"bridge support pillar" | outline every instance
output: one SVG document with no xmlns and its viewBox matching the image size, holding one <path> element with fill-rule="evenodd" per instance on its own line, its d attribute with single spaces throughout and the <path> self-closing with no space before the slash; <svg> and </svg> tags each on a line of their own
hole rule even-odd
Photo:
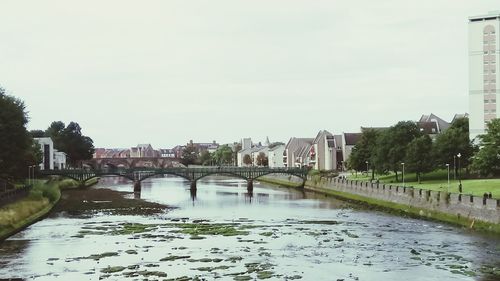
<svg viewBox="0 0 500 281">
<path fill-rule="evenodd" d="M 254 180 L 251 179 L 247 180 L 247 191 L 250 193 L 254 192 L 253 191 L 253 181 Z"/>
<path fill-rule="evenodd" d="M 197 187 L 196 182 L 194 179 L 193 181 L 191 181 L 190 187 L 191 191 L 196 191 Z"/>
<path fill-rule="evenodd" d="M 141 192 L 141 182 L 137 180 L 135 181 L 134 182 L 134 192 L 139 193 Z"/>
</svg>

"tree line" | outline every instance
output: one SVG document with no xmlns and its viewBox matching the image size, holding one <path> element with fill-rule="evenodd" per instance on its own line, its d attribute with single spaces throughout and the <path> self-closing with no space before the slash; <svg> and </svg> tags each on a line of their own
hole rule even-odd
<svg viewBox="0 0 500 281">
<path fill-rule="evenodd" d="M 18 180 L 26 177 L 28 168 L 26 167 L 40 164 L 42 160 L 42 154 L 40 145 L 35 140 L 35 138 L 42 137 L 51 137 L 54 143 L 54 148 L 67 154 L 68 163 L 73 166 L 77 166 L 82 160 L 91 159 L 94 152 L 94 148 L 92 139 L 82 134 L 80 126 L 75 122 L 70 122 L 67 127 L 62 121 L 53 122 L 45 131 L 37 130 L 29 132 L 26 127 L 29 120 L 25 105 L 23 101 L 13 96 L 7 95 L 5 89 L 0 86 L 0 178 L 11 180 Z"/>
<path fill-rule="evenodd" d="M 404 167 L 406 171 L 415 173 L 418 181 L 420 182 L 424 174 L 437 169 L 446 169 L 447 165 L 455 168 L 455 174 L 459 173 L 459 165 L 465 169 L 466 175 L 476 174 L 482 176 L 500 176 L 500 119 L 494 119 L 487 124 L 487 133 L 478 137 L 478 143 L 474 144 L 469 138 L 469 125 L 468 118 L 459 118 L 454 121 L 448 129 L 436 136 L 435 140 L 431 140 L 430 136 L 419 130 L 416 122 L 408 121 L 402 121 L 386 129 L 363 128 L 360 139 L 353 149 L 347 164 L 348 168 L 357 171 L 366 171 L 371 170 L 371 178 L 374 179 L 375 173 L 382 174 L 393 172 L 399 182 L 399 173 Z"/>
</svg>

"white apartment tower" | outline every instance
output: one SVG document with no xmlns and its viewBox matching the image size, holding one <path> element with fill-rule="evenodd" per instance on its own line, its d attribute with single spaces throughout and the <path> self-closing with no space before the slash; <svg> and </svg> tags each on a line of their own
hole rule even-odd
<svg viewBox="0 0 500 281">
<path fill-rule="evenodd" d="M 499 117 L 500 109 L 500 101 L 499 97 L 500 93 L 500 65 L 499 61 L 500 55 L 500 11 L 496 11 L 485 15 L 469 17 L 468 31 L 469 65 L 469 125 L 470 139 L 472 140 L 481 134 L 485 134 L 486 124 L 491 120 Z"/>
</svg>

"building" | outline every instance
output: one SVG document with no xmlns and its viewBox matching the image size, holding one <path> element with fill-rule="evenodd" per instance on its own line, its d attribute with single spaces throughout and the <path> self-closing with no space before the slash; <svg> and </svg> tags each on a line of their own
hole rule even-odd
<svg viewBox="0 0 500 281">
<path fill-rule="evenodd" d="M 497 102 L 500 92 L 500 88 L 497 83 L 500 79 L 500 64 L 499 60 L 500 54 L 500 12 L 497 11 L 484 15 L 469 17 L 468 29 L 469 73 L 469 127 L 470 139 L 473 140 L 479 135 L 485 133 L 487 123 L 491 120 L 499 117 L 498 113 L 500 109 Z"/>
<path fill-rule="evenodd" d="M 157 153 L 156 152 L 151 145 L 152 144 L 139 144 L 135 147 L 130 148 L 130 157 L 135 158 L 152 158 L 157 157 Z"/>
<path fill-rule="evenodd" d="M 342 151 L 343 159 L 343 165 L 342 169 L 346 169 L 346 165 L 345 161 L 348 161 L 349 158 L 352 151 L 352 150 L 361 137 L 362 133 L 345 133 L 343 134 L 342 143 L 342 147 L 343 153 Z"/>
<path fill-rule="evenodd" d="M 421 132 L 430 136 L 433 141 L 437 136 L 437 135 L 442 133 L 448 129 L 451 125 L 451 123 L 449 123 L 441 118 L 432 113 L 428 115 L 422 115 L 420 119 L 416 123 L 418 128 Z"/>
<path fill-rule="evenodd" d="M 257 146 L 256 146 L 245 149 L 243 149 L 237 152 L 237 166 L 240 167 L 251 166 L 255 164 L 255 160 L 254 155 L 255 152 L 261 150 L 261 147 Z M 244 161 L 245 155 L 249 155 L 250 158 L 252 162 L 253 163 L 249 164 L 244 163 Z"/>
<path fill-rule="evenodd" d="M 49 137 L 43 137 L 41 138 L 34 138 L 35 141 L 40 145 L 42 153 L 42 161 L 39 165 L 40 170 L 45 170 L 64 169 L 67 167 L 66 160 L 66 155 L 64 152 L 60 152 L 55 149 L 54 148 L 53 140 Z"/>
<path fill-rule="evenodd" d="M 160 157 L 165 158 L 176 158 L 176 154 L 174 150 L 172 149 L 159 149 Z"/>
<path fill-rule="evenodd" d="M 55 150 L 54 151 L 54 169 L 59 170 L 65 169 L 66 167 L 66 153 Z"/>
<path fill-rule="evenodd" d="M 283 154 L 285 150 L 285 145 L 283 144 L 279 144 L 274 146 L 272 145 L 270 146 L 268 152 L 268 166 L 271 168 L 284 167 L 283 158 Z"/>
<path fill-rule="evenodd" d="M 253 144 L 252 145 L 252 141 L 251 138 L 243 138 L 241 142 L 242 148 L 242 150 L 246 149 L 251 148 Z"/>
<path fill-rule="evenodd" d="M 34 140 L 38 142 L 38 143 L 41 147 L 42 155 L 42 162 L 39 164 L 40 170 L 53 170 L 54 168 L 54 145 L 52 139 L 49 137 L 43 137 L 41 138 L 34 138 Z"/>
<path fill-rule="evenodd" d="M 310 149 L 314 140 L 313 138 L 300 138 L 292 137 L 288 142 L 285 147 L 283 154 L 283 163 L 284 167 L 300 167 L 309 165 L 309 159 Z"/>
<path fill-rule="evenodd" d="M 258 161 L 258 157 L 261 153 L 266 157 L 268 158 L 269 147 L 267 146 L 260 146 L 262 147 L 257 147 L 251 152 L 251 156 L 253 163 L 253 165 L 258 166 L 268 166 L 268 164 L 266 165 L 259 165 Z"/>
<path fill-rule="evenodd" d="M 336 169 L 337 157 L 334 135 L 329 132 L 325 130 L 320 130 L 313 141 L 310 149 L 309 162 L 315 170 L 332 170 Z"/>
</svg>

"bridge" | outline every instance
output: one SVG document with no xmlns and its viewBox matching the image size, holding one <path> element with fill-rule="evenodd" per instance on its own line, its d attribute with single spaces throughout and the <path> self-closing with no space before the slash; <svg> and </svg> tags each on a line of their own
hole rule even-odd
<svg viewBox="0 0 500 281">
<path fill-rule="evenodd" d="M 247 167 L 230 167 L 220 166 L 222 167 L 184 168 L 135 168 L 121 169 L 117 168 L 99 169 L 78 169 L 56 170 L 42 170 L 38 172 L 39 176 L 60 176 L 73 179 L 84 185 L 86 181 L 94 178 L 106 176 L 118 176 L 126 178 L 134 182 L 134 192 L 141 192 L 141 182 L 146 179 L 158 175 L 173 175 L 181 177 L 189 181 L 191 190 L 196 190 L 196 182 L 200 179 L 212 175 L 225 175 L 243 179 L 247 181 L 247 187 L 248 191 L 253 191 L 253 181 L 263 176 L 270 174 L 285 174 L 295 176 L 302 179 L 302 187 L 306 181 L 308 170 L 307 168 L 281 168 Z"/>
</svg>

